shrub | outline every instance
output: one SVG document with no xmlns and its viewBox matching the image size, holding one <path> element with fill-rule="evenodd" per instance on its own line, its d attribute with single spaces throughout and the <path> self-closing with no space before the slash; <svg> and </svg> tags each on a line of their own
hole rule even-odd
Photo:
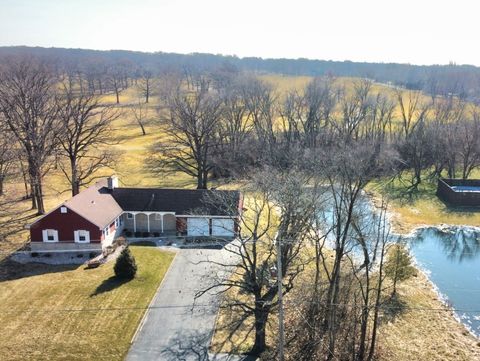
<svg viewBox="0 0 480 361">
<path fill-rule="evenodd" d="M 155 237 L 159 237 L 160 235 L 160 233 L 158 232 L 154 232 L 153 235 Z"/>
<path fill-rule="evenodd" d="M 118 246 L 127 245 L 127 241 L 124 236 L 120 236 L 115 239 L 115 245 Z"/>
<path fill-rule="evenodd" d="M 89 254 L 89 258 L 91 259 L 96 257 L 97 255 L 98 254 L 94 252 L 90 252 Z"/>
<path fill-rule="evenodd" d="M 396 244 L 389 252 L 387 260 L 385 264 L 385 272 L 386 276 L 392 280 L 393 284 L 392 297 L 395 296 L 396 292 L 397 283 L 404 281 L 408 279 L 413 276 L 416 276 L 416 268 L 412 265 L 412 261 L 410 255 L 408 251 L 404 246 L 400 244 Z"/>
<path fill-rule="evenodd" d="M 31 257 L 37 257 L 40 255 L 36 252 L 32 252 L 31 255 Z"/>
<path fill-rule="evenodd" d="M 149 237 L 149 232 L 143 232 L 142 235 L 143 238 L 145 238 Z"/>
<path fill-rule="evenodd" d="M 140 231 L 136 231 L 134 234 L 136 238 L 142 237 L 141 236 L 141 232 Z"/>
<path fill-rule="evenodd" d="M 127 237 L 131 237 L 133 233 L 130 231 L 125 231 L 125 236 Z"/>
<path fill-rule="evenodd" d="M 114 268 L 115 276 L 120 279 L 133 279 L 137 271 L 137 266 L 133 255 L 127 246 L 120 254 L 117 259 Z"/>
</svg>

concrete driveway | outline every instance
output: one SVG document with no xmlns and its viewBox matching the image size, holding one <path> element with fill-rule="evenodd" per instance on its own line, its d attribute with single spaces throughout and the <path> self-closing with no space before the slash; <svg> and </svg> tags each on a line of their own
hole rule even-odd
<svg viewBox="0 0 480 361">
<path fill-rule="evenodd" d="M 226 276 L 222 273 L 222 267 L 206 261 L 211 260 L 219 262 L 232 262 L 234 259 L 233 255 L 224 249 L 220 250 L 206 249 L 181 249 L 178 253 L 163 281 L 148 311 L 140 330 L 137 334 L 126 359 L 130 361 L 163 360 L 171 361 L 176 360 L 194 361 L 215 360 L 241 360 L 246 359 L 238 356 L 220 355 L 208 355 L 208 348 L 213 332 L 215 320 L 219 303 L 219 297 L 215 295 L 215 290 L 204 295 L 195 301 L 194 296 L 197 291 L 205 289 L 212 284 L 212 275 Z"/>
</svg>

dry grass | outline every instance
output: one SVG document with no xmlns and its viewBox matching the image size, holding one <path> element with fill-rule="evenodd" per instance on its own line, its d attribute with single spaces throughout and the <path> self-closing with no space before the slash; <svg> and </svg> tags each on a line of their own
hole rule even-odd
<svg viewBox="0 0 480 361">
<path fill-rule="evenodd" d="M 130 345 L 130 341 L 144 312 L 174 257 L 173 253 L 147 247 L 131 246 L 138 265 L 137 277 L 132 281 L 121 284 L 113 278 L 113 262 L 92 270 L 84 270 L 83 266 L 50 266 L 37 264 L 21 265 L 6 261 L 0 264 L 0 293 L 0 329 L 2 336 L 0 340 L 0 360 L 118 360 L 123 359 Z"/>
<path fill-rule="evenodd" d="M 67 360 L 112 359 L 122 358 L 128 348 L 128 342 L 143 312 L 138 310 L 126 312 L 36 312 L 0 313 L 1 335 L 0 342 L 0 359 L 63 359 Z M 24 309 L 94 308 L 122 305 L 126 307 L 144 305 L 148 303 L 172 256 L 161 254 L 151 249 L 133 248 L 141 269 L 139 279 L 94 297 L 90 297 L 95 288 L 112 275 L 111 265 L 92 271 L 43 266 L 41 271 L 37 272 L 36 267 L 21 267 L 17 279 L 0 282 L 1 310 Z M 469 360 L 480 359 L 475 341 L 451 315 L 439 313 L 420 313 L 412 311 L 403 315 L 393 322 L 382 326 L 381 333 L 382 355 L 384 360 Z M 103 175 L 118 173 L 122 186 L 144 186 L 195 187 L 193 178 L 180 174 L 157 177 L 145 169 L 145 162 L 149 156 L 149 148 L 154 142 L 166 138 L 159 126 L 152 122 L 146 127 L 148 135 L 142 136 L 139 126 L 134 122 L 133 115 L 126 105 L 138 102 L 139 90 L 132 87 L 122 92 L 120 96 L 122 115 L 115 123 L 115 134 L 123 141 L 114 147 L 120 152 L 114 170 L 104 170 Z M 434 197 L 430 190 L 410 203 L 395 200 L 391 202 L 396 229 L 405 232 L 424 224 L 480 224 L 480 213 L 467 213 L 450 210 Z M 6 185 L 7 196 L 16 204 L 14 218 L 6 233 L 10 233 L 6 242 L 0 242 L 0 261 L 13 250 L 27 241 L 28 233 L 20 231 L 26 223 L 31 223 L 35 218 L 28 201 L 21 200 L 23 189 L 22 180 L 10 180 Z M 420 304 L 438 306 L 439 302 L 426 280 L 421 276 L 404 284 L 400 289 L 409 305 Z M 52 170 L 45 179 L 45 202 L 48 211 L 70 197 L 68 185 L 59 170 Z M 280 95 L 294 89 L 301 90 L 311 78 L 273 75 L 264 75 L 263 79 L 277 86 Z M 245 330 L 222 349 L 226 351 L 236 347 L 242 351 L 248 349 L 250 340 L 244 340 Z M 219 340 L 223 340 L 225 330 L 218 330 L 213 341 L 213 348 L 219 352 Z M 218 325 L 224 324 L 233 316 L 221 311 L 218 320 Z M 152 98 L 149 117 L 155 118 L 158 99 Z M 393 89 L 375 83 L 373 90 L 384 90 L 393 95 Z M 351 88 L 352 79 L 341 79 L 337 82 Z M 115 95 L 104 95 L 104 101 L 115 103 Z M 378 189 L 372 186 L 371 191 L 378 193 Z"/>
<path fill-rule="evenodd" d="M 381 360 L 395 361 L 414 360 L 430 361 L 445 360 L 465 361 L 480 360 L 480 341 L 473 336 L 458 322 L 454 318 L 451 311 L 437 311 L 409 310 L 402 314 L 392 322 L 382 324 L 379 337 Z M 419 272 L 419 275 L 401 284 L 398 290 L 400 297 L 410 308 L 441 308 L 445 307 L 439 299 L 425 275 Z"/>
<path fill-rule="evenodd" d="M 422 183 L 417 194 L 411 198 L 405 198 L 403 194 L 405 188 L 396 183 L 391 187 L 386 188 L 383 181 L 378 181 L 368 185 L 368 191 L 374 199 L 378 199 L 382 195 L 389 197 L 389 208 L 392 226 L 394 232 L 403 234 L 408 233 L 421 226 L 434 226 L 444 224 L 478 226 L 480 225 L 480 210 L 469 208 L 453 208 L 448 206 L 436 197 L 436 184 L 426 182 Z"/>
</svg>

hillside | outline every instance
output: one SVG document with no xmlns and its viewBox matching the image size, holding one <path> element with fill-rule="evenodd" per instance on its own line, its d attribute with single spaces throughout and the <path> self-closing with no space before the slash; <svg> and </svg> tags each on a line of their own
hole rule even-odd
<svg viewBox="0 0 480 361">
<path fill-rule="evenodd" d="M 45 58 L 52 62 L 61 64 L 65 69 L 70 69 L 94 67 L 101 69 L 118 64 L 130 64 L 133 72 L 137 69 L 149 69 L 155 72 L 169 71 L 173 69 L 181 72 L 186 70 L 196 72 L 212 71 L 226 66 L 245 71 L 280 74 L 292 76 L 320 76 L 330 74 L 341 77 L 368 77 L 378 82 L 392 84 L 410 89 L 421 90 L 427 93 L 440 95 L 453 93 L 476 100 L 480 89 L 480 68 L 470 65 L 418 65 L 394 63 L 375 63 L 344 61 L 304 59 L 266 59 L 255 57 L 240 58 L 236 56 L 215 54 L 199 53 L 184 54 L 160 52 L 151 53 L 121 50 L 102 51 L 83 49 L 51 48 L 15 46 L 11 47 L 0 47 L 0 57 L 31 54 Z"/>
</svg>

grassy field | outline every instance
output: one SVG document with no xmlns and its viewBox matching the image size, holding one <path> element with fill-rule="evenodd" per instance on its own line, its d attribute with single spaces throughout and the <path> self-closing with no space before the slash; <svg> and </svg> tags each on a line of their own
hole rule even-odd
<svg viewBox="0 0 480 361">
<path fill-rule="evenodd" d="M 73 360 L 104 359 L 121 360 L 127 349 L 130 338 L 144 310 L 118 311 L 84 311 L 93 308 L 114 306 L 119 307 L 144 307 L 149 301 L 168 266 L 172 255 L 132 246 L 140 266 L 140 276 L 137 280 L 91 297 L 97 288 L 112 276 L 111 265 L 90 272 L 79 268 L 36 266 L 19 266 L 13 273 L 7 261 L 1 260 L 28 240 L 28 232 L 22 230 L 25 224 L 33 222 L 35 218 L 29 202 L 21 199 L 24 194 L 22 180 L 10 179 L 6 185 L 6 195 L 11 201 L 15 211 L 8 229 L 0 230 L 8 234 L 6 242 L 0 242 L 0 258 L 3 281 L 0 285 L 0 299 L 2 303 L 0 318 L 2 337 L 0 341 L 0 359 L 51 359 L 44 355 L 51 353 L 58 359 Z M 437 313 L 417 315 L 406 314 L 392 323 L 382 326 L 382 355 L 388 355 L 385 360 L 405 360 L 404 347 L 413 355 L 419 355 L 421 360 L 458 359 L 472 355 L 479 356 L 467 350 L 476 350 L 473 339 L 464 333 L 463 327 L 449 315 Z M 118 151 L 117 162 L 113 169 L 103 170 L 102 175 L 118 174 L 122 186 L 153 186 L 195 188 L 195 180 L 183 174 L 156 176 L 149 172 L 145 165 L 150 153 L 150 147 L 155 141 L 166 140 L 157 122 L 158 116 L 156 109 L 159 103 L 155 96 L 151 99 L 149 113 L 150 122 L 146 125 L 147 135 L 143 136 L 128 105 L 139 101 L 138 89 L 130 88 L 121 93 L 119 110 L 123 113 L 114 123 L 114 135 L 120 139 L 120 143 L 112 147 Z M 395 231 L 407 232 L 420 225 L 442 223 L 480 225 L 480 213 L 451 210 L 434 196 L 434 185 L 424 184 L 417 198 L 410 200 L 402 200 L 395 196 L 401 188 L 389 190 L 383 189 L 381 182 L 376 182 L 369 187 L 368 191 L 377 196 L 381 193 L 391 195 L 390 203 Z M 47 211 L 70 197 L 69 186 L 60 171 L 53 169 L 45 178 L 45 202 Z M 440 304 L 429 285 L 419 277 L 402 287 L 408 303 L 421 302 Z M 276 86 L 279 96 L 291 90 L 303 88 L 311 78 L 274 75 L 263 75 L 262 79 Z M 373 90 L 385 90 L 393 95 L 393 89 L 375 83 Z M 46 309 L 83 309 L 79 312 L 53 311 L 49 313 Z M 351 88 L 353 79 L 340 79 L 339 83 Z M 116 97 L 111 94 L 104 96 L 105 101 L 114 103 Z M 5 312 L 10 310 L 36 309 L 40 311 Z M 439 338 L 440 342 L 431 342 L 431 333 Z M 434 349 L 439 347 L 441 358 L 436 357 Z M 221 313 L 219 320 L 229 315 Z M 243 342 L 243 349 L 247 349 L 248 343 Z M 410 341 L 413 334 L 416 338 L 415 342 Z"/>
<path fill-rule="evenodd" d="M 174 253 L 161 251 L 148 247 L 130 246 L 138 264 L 137 277 L 132 281 L 121 284 L 113 278 L 113 262 L 96 269 L 86 270 L 81 266 L 50 266 L 35 264 L 25 265 L 13 264 L 9 261 L 4 261 L 0 265 L 0 331 L 2 335 L 0 339 L 0 360 L 122 360 L 130 345 L 130 341 L 144 312 L 174 257 Z"/>
<path fill-rule="evenodd" d="M 433 183 L 425 181 L 420 185 L 418 193 L 411 198 L 406 198 L 403 193 L 405 192 L 405 186 L 401 185 L 396 182 L 392 185 L 386 186 L 384 181 L 377 181 L 372 183 L 367 187 L 367 191 L 372 195 L 375 200 L 383 195 L 387 197 L 389 201 L 389 209 L 391 216 L 391 223 L 394 231 L 398 233 L 408 233 L 418 227 L 425 226 L 436 226 L 442 224 L 480 226 L 480 210 L 469 208 L 453 208 L 448 206 L 436 196 L 436 183 Z"/>
</svg>

